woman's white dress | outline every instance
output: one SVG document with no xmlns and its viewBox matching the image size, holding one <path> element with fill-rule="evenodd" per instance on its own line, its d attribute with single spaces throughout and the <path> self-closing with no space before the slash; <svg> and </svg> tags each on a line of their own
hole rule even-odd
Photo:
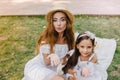
<svg viewBox="0 0 120 80">
<path fill-rule="evenodd" d="M 56 68 L 58 67 L 53 66 L 55 67 L 51 66 L 46 66 L 43 60 L 43 54 L 42 56 L 43 53 L 50 54 L 50 46 L 47 44 L 43 45 L 40 47 L 40 53 L 35 57 L 33 59 L 29 60 L 25 66 L 24 72 L 24 76 L 23 80 L 50 80 L 51 78 L 57 74 Z M 68 45 L 66 44 L 55 44 L 54 51 L 55 49 L 55 54 L 57 54 L 60 58 L 61 59 L 67 54 L 68 50 Z"/>
</svg>

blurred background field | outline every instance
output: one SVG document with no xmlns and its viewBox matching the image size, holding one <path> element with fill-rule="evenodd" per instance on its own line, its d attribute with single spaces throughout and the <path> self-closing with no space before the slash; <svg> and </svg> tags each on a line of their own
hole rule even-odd
<svg viewBox="0 0 120 80">
<path fill-rule="evenodd" d="M 35 56 L 35 48 L 38 37 L 41 31 L 43 30 L 46 23 L 44 16 L 1 16 L 0 19 L 0 80 L 21 80 L 23 76 L 23 70 L 26 62 Z M 75 18 L 74 27 L 75 31 L 81 32 L 86 31 L 90 31 L 94 33 L 97 37 L 106 38 L 111 38 L 120 39 L 120 16 L 100 16 L 76 15 Z M 109 73 L 108 80 L 120 80 L 120 40 L 118 40 L 117 43 L 117 48 L 112 62 L 108 70 L 108 75 Z"/>
</svg>

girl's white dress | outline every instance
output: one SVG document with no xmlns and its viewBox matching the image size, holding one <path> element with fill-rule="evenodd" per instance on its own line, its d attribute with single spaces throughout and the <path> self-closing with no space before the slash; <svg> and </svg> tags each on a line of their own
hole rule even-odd
<svg viewBox="0 0 120 80">
<path fill-rule="evenodd" d="M 55 67 L 51 66 L 47 66 L 44 64 L 43 57 L 42 53 L 50 54 L 50 46 L 47 44 L 44 45 L 43 44 L 40 48 L 40 52 L 37 56 L 30 60 L 29 60 L 25 66 L 24 73 L 24 78 L 21 80 L 51 80 L 51 78 L 57 74 L 56 68 L 58 67 L 53 66 Z M 60 58 L 61 60 L 68 52 L 68 45 L 66 44 L 55 44 L 54 51 L 55 49 L 55 54 L 57 54 Z"/>
<path fill-rule="evenodd" d="M 78 61 L 78 62 L 74 69 L 77 73 L 76 78 L 77 76 L 77 80 L 102 80 L 102 74 L 99 66 L 95 63 L 94 63 L 87 61 L 81 61 L 79 56 Z M 89 68 L 91 73 L 90 74 L 88 77 L 84 77 L 81 75 L 81 71 L 83 67 L 84 67 L 87 66 Z"/>
</svg>

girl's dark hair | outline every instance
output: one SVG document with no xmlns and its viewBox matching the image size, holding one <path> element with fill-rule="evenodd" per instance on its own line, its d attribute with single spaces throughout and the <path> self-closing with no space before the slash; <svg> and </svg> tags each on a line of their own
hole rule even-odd
<svg viewBox="0 0 120 80">
<path fill-rule="evenodd" d="M 92 43 L 93 46 L 94 46 L 94 41 L 95 41 L 95 39 L 91 39 L 90 36 L 87 36 L 87 35 L 80 37 L 80 35 L 82 35 L 82 34 L 79 34 L 76 40 L 76 43 L 75 43 L 75 50 L 73 54 L 68 60 L 66 64 L 62 69 L 65 75 L 68 72 L 68 69 L 73 69 L 76 65 L 78 61 L 78 58 L 79 58 L 80 54 L 79 50 L 77 49 L 77 44 L 79 44 L 82 40 L 87 40 L 90 39 Z M 84 34 L 84 33 L 83 33 Z"/>
</svg>

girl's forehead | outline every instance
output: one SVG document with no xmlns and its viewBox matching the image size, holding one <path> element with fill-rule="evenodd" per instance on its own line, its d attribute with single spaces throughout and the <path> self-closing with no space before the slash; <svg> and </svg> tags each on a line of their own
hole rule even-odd
<svg viewBox="0 0 120 80">
<path fill-rule="evenodd" d="M 92 41 L 89 39 L 85 39 L 80 42 L 78 43 L 81 44 L 88 44 L 92 45 Z"/>
</svg>

